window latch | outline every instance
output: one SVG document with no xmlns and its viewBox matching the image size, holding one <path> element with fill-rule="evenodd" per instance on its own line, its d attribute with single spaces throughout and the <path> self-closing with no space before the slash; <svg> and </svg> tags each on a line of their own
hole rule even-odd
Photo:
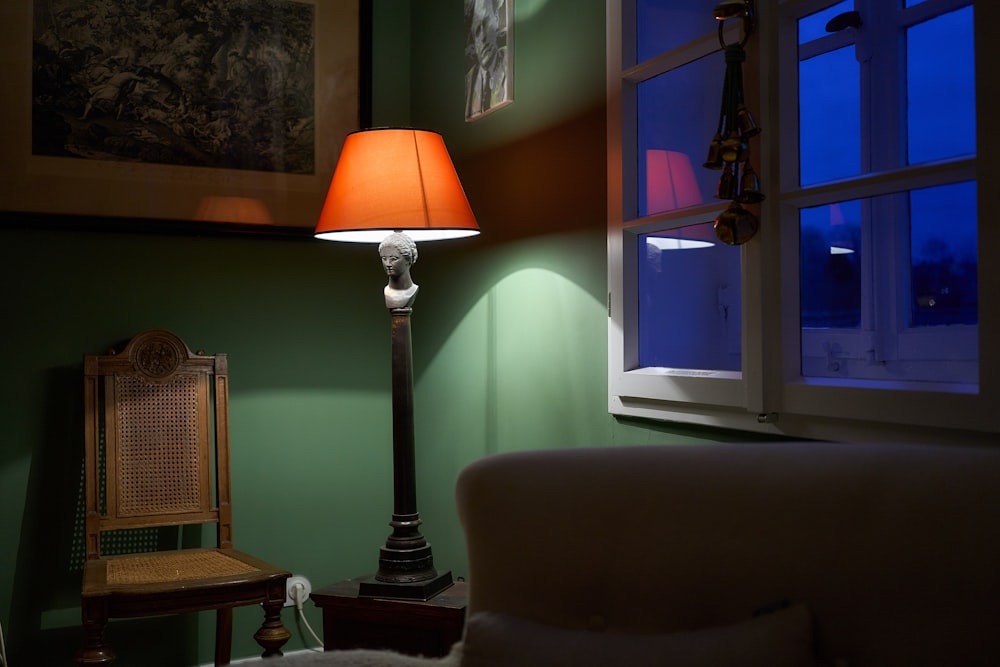
<svg viewBox="0 0 1000 667">
<path fill-rule="evenodd" d="M 839 32 L 848 28 L 859 28 L 862 24 L 860 12 L 856 11 L 849 11 L 840 14 L 829 20 L 825 26 L 825 30 L 830 33 Z"/>
</svg>

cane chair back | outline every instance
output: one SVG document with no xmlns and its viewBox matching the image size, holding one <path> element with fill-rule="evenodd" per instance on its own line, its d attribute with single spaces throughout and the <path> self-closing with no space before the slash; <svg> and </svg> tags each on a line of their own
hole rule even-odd
<svg viewBox="0 0 1000 667">
<path fill-rule="evenodd" d="M 110 664 L 115 654 L 103 639 L 108 618 L 167 614 L 216 609 L 217 616 L 215 665 L 230 664 L 232 607 L 262 603 L 266 620 L 255 636 L 266 656 L 277 654 L 290 635 L 279 619 L 289 572 L 233 548 L 228 409 L 228 371 L 226 354 L 193 353 L 178 336 L 160 328 L 139 333 L 118 353 L 84 355 L 86 559 L 82 591 L 84 644 L 77 656 L 78 664 Z M 108 547 L 121 532 L 215 523 L 216 546 L 121 554 Z"/>
</svg>

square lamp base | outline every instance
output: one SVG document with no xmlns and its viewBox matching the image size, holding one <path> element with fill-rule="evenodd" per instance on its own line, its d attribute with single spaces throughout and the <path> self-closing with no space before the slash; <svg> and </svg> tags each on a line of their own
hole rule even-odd
<svg viewBox="0 0 1000 667">
<path fill-rule="evenodd" d="M 358 593 L 359 597 L 370 597 L 375 598 L 426 601 L 442 592 L 453 584 L 452 574 L 449 570 L 438 574 L 433 578 L 417 582 L 410 582 L 400 583 L 379 581 L 373 576 L 360 580 Z"/>
</svg>

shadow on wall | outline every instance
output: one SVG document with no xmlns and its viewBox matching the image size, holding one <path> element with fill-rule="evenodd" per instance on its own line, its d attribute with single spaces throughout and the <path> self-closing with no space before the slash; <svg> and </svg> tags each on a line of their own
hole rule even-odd
<svg viewBox="0 0 1000 667">
<path fill-rule="evenodd" d="M 492 244 L 539 235 L 575 231 L 590 227 L 604 229 L 606 222 L 606 113 L 603 104 L 587 110 L 561 124 L 500 147 L 456 159 L 456 167 L 486 242 Z"/>
<path fill-rule="evenodd" d="M 46 420 L 37 431 L 43 435 L 34 444 L 23 514 L 12 597 L 10 638 L 11 664 L 39 664 L 38 652 L 54 642 L 43 634 L 43 616 L 50 611 L 79 606 L 80 577 L 82 573 L 83 467 L 81 378 L 82 368 L 78 366 L 51 369 L 45 383 L 46 409 L 42 412 Z M 59 662 L 67 662 L 67 656 L 60 656 Z"/>
<path fill-rule="evenodd" d="M 22 519 L 10 612 L 9 657 L 11 665 L 70 664 L 82 638 L 80 611 L 81 579 L 85 557 L 84 524 L 85 519 L 82 378 L 82 365 L 51 369 L 45 385 L 45 423 L 38 429 L 43 435 L 34 445 Z M 116 623 L 109 629 L 121 654 L 142 655 L 150 667 L 195 663 L 197 619 L 193 614 L 186 617 L 168 617 Z M 136 539 L 156 541 L 159 546 L 178 543 L 178 529 L 168 528 L 154 534 L 121 536 L 132 548 Z"/>
</svg>

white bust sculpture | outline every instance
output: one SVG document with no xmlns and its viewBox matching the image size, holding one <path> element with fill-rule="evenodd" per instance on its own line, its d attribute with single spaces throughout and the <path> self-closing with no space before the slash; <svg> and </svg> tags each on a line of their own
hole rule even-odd
<svg viewBox="0 0 1000 667">
<path fill-rule="evenodd" d="M 419 287 L 412 280 L 410 273 L 410 267 L 416 262 L 418 254 L 415 242 L 407 235 L 398 232 L 389 235 L 380 243 L 378 249 L 383 267 L 388 277 L 388 282 L 384 289 L 386 307 L 390 309 L 410 307 L 414 300 Z"/>
</svg>

